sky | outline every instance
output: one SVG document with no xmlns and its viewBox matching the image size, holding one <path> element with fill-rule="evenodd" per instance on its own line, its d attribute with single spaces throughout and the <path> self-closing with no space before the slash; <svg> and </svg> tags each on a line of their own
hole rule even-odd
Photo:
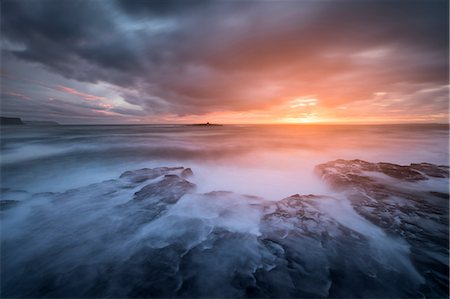
<svg viewBox="0 0 450 299">
<path fill-rule="evenodd" d="M 449 4 L 447 0 L 310 1 L 298 0 L 264 1 L 217 1 L 195 0 L 190 1 L 104 0 L 1 0 L 1 116 L 21 117 L 26 120 L 50 120 L 65 124 L 198 123 L 408 123 L 418 122 L 447 123 L 449 116 Z"/>
</svg>

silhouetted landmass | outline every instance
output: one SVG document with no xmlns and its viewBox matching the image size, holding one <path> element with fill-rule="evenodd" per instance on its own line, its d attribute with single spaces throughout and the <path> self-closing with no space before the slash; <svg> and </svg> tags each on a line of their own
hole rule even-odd
<svg viewBox="0 0 450 299">
<path fill-rule="evenodd" d="M 24 125 L 24 124 L 20 118 L 14 117 L 0 117 L 0 124 L 3 125 Z"/>
<path fill-rule="evenodd" d="M 208 123 L 194 124 L 189 125 L 191 126 L 222 126 L 221 124 L 217 124 L 206 122 Z"/>
<path fill-rule="evenodd" d="M 21 125 L 40 126 L 53 126 L 58 125 L 60 124 L 54 121 L 34 121 L 22 120 L 21 118 L 17 117 L 0 117 L 0 124 L 3 125 Z"/>
</svg>

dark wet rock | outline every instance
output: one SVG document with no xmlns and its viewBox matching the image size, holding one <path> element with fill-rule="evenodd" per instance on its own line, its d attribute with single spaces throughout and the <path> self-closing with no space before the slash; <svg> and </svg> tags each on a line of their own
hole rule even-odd
<svg viewBox="0 0 450 299">
<path fill-rule="evenodd" d="M 132 182 L 135 183 L 140 183 L 145 181 L 151 179 L 155 178 L 161 175 L 161 171 L 159 170 L 156 171 L 152 169 L 146 168 L 142 169 L 133 171 L 127 171 L 121 174 L 120 177 L 122 179 L 127 179 Z"/>
<path fill-rule="evenodd" d="M 121 174 L 120 179 L 127 179 L 134 183 L 141 183 L 148 180 L 154 179 L 160 176 L 168 174 L 181 174 L 185 171 L 184 167 L 160 167 L 151 169 L 147 168 L 131 171 L 127 171 Z"/>
<path fill-rule="evenodd" d="M 449 199 L 449 193 L 446 193 L 434 191 L 430 191 L 429 193 L 437 197 L 445 199 Z"/>
<path fill-rule="evenodd" d="M 359 214 L 379 227 L 392 236 L 406 240 L 411 247 L 411 260 L 427 282 L 419 289 L 429 296 L 447 296 L 449 273 L 448 269 L 449 219 L 448 194 L 430 189 L 429 185 L 422 185 L 421 181 L 448 178 L 448 167 L 435 165 L 427 163 L 413 164 L 409 166 L 403 166 L 387 163 L 371 163 L 359 160 L 337 160 L 316 166 L 316 171 L 328 184 L 337 190 L 344 192 L 354 208 Z"/>
<path fill-rule="evenodd" d="M 149 199 L 148 200 L 161 202 L 168 203 L 175 203 L 182 196 L 187 193 L 195 190 L 195 185 L 177 175 L 171 175 L 165 174 L 163 179 L 157 182 L 146 185 L 142 189 L 135 193 L 134 200 L 140 201 Z"/>
<path fill-rule="evenodd" d="M 383 163 L 379 162 L 381 163 L 377 163 L 378 169 L 372 170 L 373 171 L 378 171 L 387 175 L 391 177 L 396 178 L 401 180 L 412 181 L 423 180 L 427 178 L 412 168 L 413 167 L 405 166 L 401 166 L 396 164 L 388 163 Z"/>
<path fill-rule="evenodd" d="M 449 168 L 448 166 L 440 165 L 438 166 L 433 164 L 427 163 L 422 163 L 416 164 L 414 163 L 409 166 L 413 169 L 423 173 L 428 176 L 432 177 L 443 178 L 448 178 L 449 176 Z"/>
<path fill-rule="evenodd" d="M 0 211 L 3 211 L 12 208 L 16 206 L 20 203 L 20 201 L 14 200 L 0 200 Z"/>
<path fill-rule="evenodd" d="M 384 297 L 415 297 L 420 295 L 417 289 L 420 284 L 420 278 L 411 271 L 412 265 L 403 255 L 407 255 L 407 248 L 383 235 L 382 231 L 374 225 L 369 229 L 374 231 L 370 234 L 364 233 L 364 222 L 351 226 L 349 222 L 340 222 L 334 214 L 352 213 L 351 209 L 347 210 L 346 201 L 331 197 L 311 195 L 294 195 L 274 203 L 275 209 L 264 216 L 261 223 L 262 237 L 264 244 L 276 245 L 280 258 L 275 264 L 276 271 L 265 272 L 258 271 L 258 283 L 267 293 L 257 293 L 263 297 L 269 294 L 277 294 L 277 297 L 305 297 L 309 298 L 324 297 L 369 297 L 373 298 Z M 398 270 L 393 272 L 386 268 L 385 262 L 373 256 L 373 252 L 382 251 L 386 260 L 392 259 L 392 267 Z M 385 242 L 381 244 L 379 238 L 387 238 Z M 283 280 L 273 278 L 273 272 Z M 278 290 L 279 285 L 283 286 L 283 291 Z M 392 285 L 391 281 L 397 281 L 397 285 Z M 350 221 L 357 221 L 357 218 Z"/>
<path fill-rule="evenodd" d="M 184 195 L 195 191 L 195 185 L 181 177 L 181 175 L 185 169 L 182 167 L 162 167 L 151 169 L 144 169 L 126 172 L 120 176 L 134 183 L 139 183 L 146 182 L 146 184 L 134 193 L 134 198 L 116 208 L 126 210 L 131 216 L 121 224 L 122 230 L 127 231 L 133 231 L 143 224 L 154 220 L 163 215 L 169 206 L 175 203 Z"/>
<path fill-rule="evenodd" d="M 184 169 L 181 173 L 181 177 L 183 178 L 187 178 L 193 176 L 193 172 L 192 172 L 191 168 L 188 168 Z"/>
<path fill-rule="evenodd" d="M 426 180 L 427 176 L 416 170 L 413 166 L 418 164 L 413 164 L 410 166 L 405 166 L 389 163 L 372 163 L 360 160 L 345 160 L 340 159 L 333 161 L 316 166 L 315 170 L 324 180 L 335 188 L 339 189 L 344 188 L 349 184 L 360 185 L 370 183 L 374 181 L 373 177 L 367 174 L 367 172 L 371 172 L 383 174 L 390 177 L 405 181 L 415 181 Z M 440 166 L 430 164 L 429 169 L 433 169 L 437 172 L 442 170 Z M 432 170 L 428 170 L 429 174 Z"/>
<path fill-rule="evenodd" d="M 331 184 L 336 186 L 342 183 L 349 182 L 355 182 L 355 179 L 371 179 L 370 175 L 368 175 L 364 172 L 377 172 L 404 181 L 419 181 L 429 179 L 426 177 L 449 178 L 449 166 L 437 165 L 429 163 L 413 163 L 408 166 L 404 166 L 395 164 L 382 162 L 378 163 L 372 163 L 361 160 L 345 160 L 340 159 L 329 162 L 316 166 L 316 171 L 326 180 L 330 177 L 337 182 L 327 181 Z"/>
</svg>

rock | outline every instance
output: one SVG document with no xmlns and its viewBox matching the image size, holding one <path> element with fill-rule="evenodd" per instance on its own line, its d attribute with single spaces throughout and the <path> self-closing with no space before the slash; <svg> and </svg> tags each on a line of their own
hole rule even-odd
<svg viewBox="0 0 450 299">
<path fill-rule="evenodd" d="M 427 175 L 427 176 L 441 178 L 448 178 L 449 176 L 449 167 L 447 166 L 440 165 L 438 166 L 433 164 L 427 163 L 422 163 L 416 164 L 414 163 L 410 165 L 410 168 L 414 169 Z"/>
<path fill-rule="evenodd" d="M 414 264 L 425 279 L 428 290 L 432 289 L 436 291 L 433 296 L 446 296 L 449 274 L 448 269 L 449 215 L 448 194 L 431 190 L 432 185 L 420 184 L 426 180 L 438 180 L 442 178 L 448 178 L 448 167 L 428 163 L 412 164 L 408 167 L 389 163 L 371 163 L 359 160 L 337 160 L 319 165 L 314 169 L 331 187 L 346 194 L 356 212 L 374 224 L 380 227 L 387 233 L 397 238 L 406 240 L 411 248 L 411 257 Z"/>
<path fill-rule="evenodd" d="M 191 169 L 192 168 L 188 168 L 184 169 L 181 173 L 181 177 L 183 178 L 187 178 L 193 175 L 193 173 Z"/>
<path fill-rule="evenodd" d="M 315 171 L 325 180 L 335 188 L 339 188 L 348 184 L 352 184 L 356 183 L 360 185 L 365 183 L 368 183 L 374 179 L 365 172 L 376 172 L 384 174 L 390 177 L 405 181 L 415 181 L 426 180 L 428 176 L 426 176 L 415 169 L 413 165 L 409 166 L 405 166 L 389 163 L 371 163 L 360 160 L 344 160 L 341 159 L 322 164 L 315 167 Z M 437 171 L 441 167 L 429 164 L 430 169 Z"/>
<path fill-rule="evenodd" d="M 134 200 L 142 201 L 143 200 L 160 201 L 166 203 L 174 203 L 185 194 L 194 190 L 195 189 L 195 185 L 186 180 L 181 178 L 177 175 L 171 174 L 166 174 L 162 180 L 155 183 L 149 184 L 143 187 L 142 189 L 135 193 Z"/>
<path fill-rule="evenodd" d="M 126 211 L 130 216 L 121 226 L 123 231 L 128 231 L 136 229 L 143 224 L 149 222 L 153 221 L 164 214 L 170 205 L 174 204 L 183 196 L 195 190 L 195 185 L 179 176 L 186 170 L 182 167 L 159 167 L 161 168 L 148 169 L 148 168 L 132 171 L 128 171 L 122 174 L 120 178 L 132 183 L 130 188 L 147 181 L 147 183 L 134 194 L 133 198 L 124 204 L 118 206 L 117 209 Z"/>
<path fill-rule="evenodd" d="M 185 170 L 184 167 L 160 167 L 151 169 L 147 168 L 131 171 L 127 171 L 121 174 L 120 177 L 122 179 L 126 179 L 134 183 L 141 183 L 148 180 L 154 179 L 160 176 L 168 174 L 181 174 Z"/>
<path fill-rule="evenodd" d="M 382 232 L 376 225 L 372 225 L 360 220 L 358 214 L 346 206 L 347 200 L 327 196 L 307 195 L 294 195 L 274 203 L 275 209 L 264 216 L 261 222 L 262 237 L 264 244 L 268 242 L 280 247 L 279 259 L 275 263 L 275 272 L 291 283 L 284 286 L 284 293 L 277 293 L 277 287 L 274 283 L 275 279 L 271 274 L 260 271 L 258 277 L 258 284 L 270 290 L 269 294 L 277 294 L 281 297 L 306 297 L 310 298 L 323 297 L 338 297 L 342 298 L 357 297 L 401 297 L 413 290 L 411 294 L 419 294 L 416 289 L 420 283 L 420 278 L 414 272 L 413 267 L 408 258 L 408 249 L 387 236 L 383 236 Z M 388 260 L 392 260 L 388 268 L 384 262 L 377 261 L 376 251 Z M 395 287 L 392 283 L 393 280 L 399 282 Z M 350 282 L 352 287 L 348 288 Z"/>
<path fill-rule="evenodd" d="M 390 163 L 377 163 L 378 168 L 373 171 L 378 171 L 383 173 L 391 177 L 396 178 L 402 180 L 410 181 L 425 180 L 426 178 L 425 176 L 415 170 L 411 167 L 407 166 L 402 166 Z"/>
<path fill-rule="evenodd" d="M 449 193 L 446 193 L 434 191 L 430 191 L 429 193 L 433 195 L 441 198 L 446 199 L 448 200 L 449 198 Z"/>
<path fill-rule="evenodd" d="M 223 126 L 222 124 L 218 124 L 212 123 L 206 122 L 208 123 L 193 124 L 187 125 L 190 126 L 203 126 L 207 127 L 214 126 Z"/>
</svg>

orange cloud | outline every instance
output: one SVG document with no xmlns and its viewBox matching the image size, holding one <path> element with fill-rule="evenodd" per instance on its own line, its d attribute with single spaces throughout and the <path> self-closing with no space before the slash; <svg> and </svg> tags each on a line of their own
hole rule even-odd
<svg viewBox="0 0 450 299">
<path fill-rule="evenodd" d="M 74 95 L 86 100 L 90 101 L 107 100 L 109 100 L 107 98 L 86 93 L 81 92 L 73 88 L 66 87 L 61 85 L 59 85 L 58 87 L 57 85 L 57 90 Z"/>
</svg>

